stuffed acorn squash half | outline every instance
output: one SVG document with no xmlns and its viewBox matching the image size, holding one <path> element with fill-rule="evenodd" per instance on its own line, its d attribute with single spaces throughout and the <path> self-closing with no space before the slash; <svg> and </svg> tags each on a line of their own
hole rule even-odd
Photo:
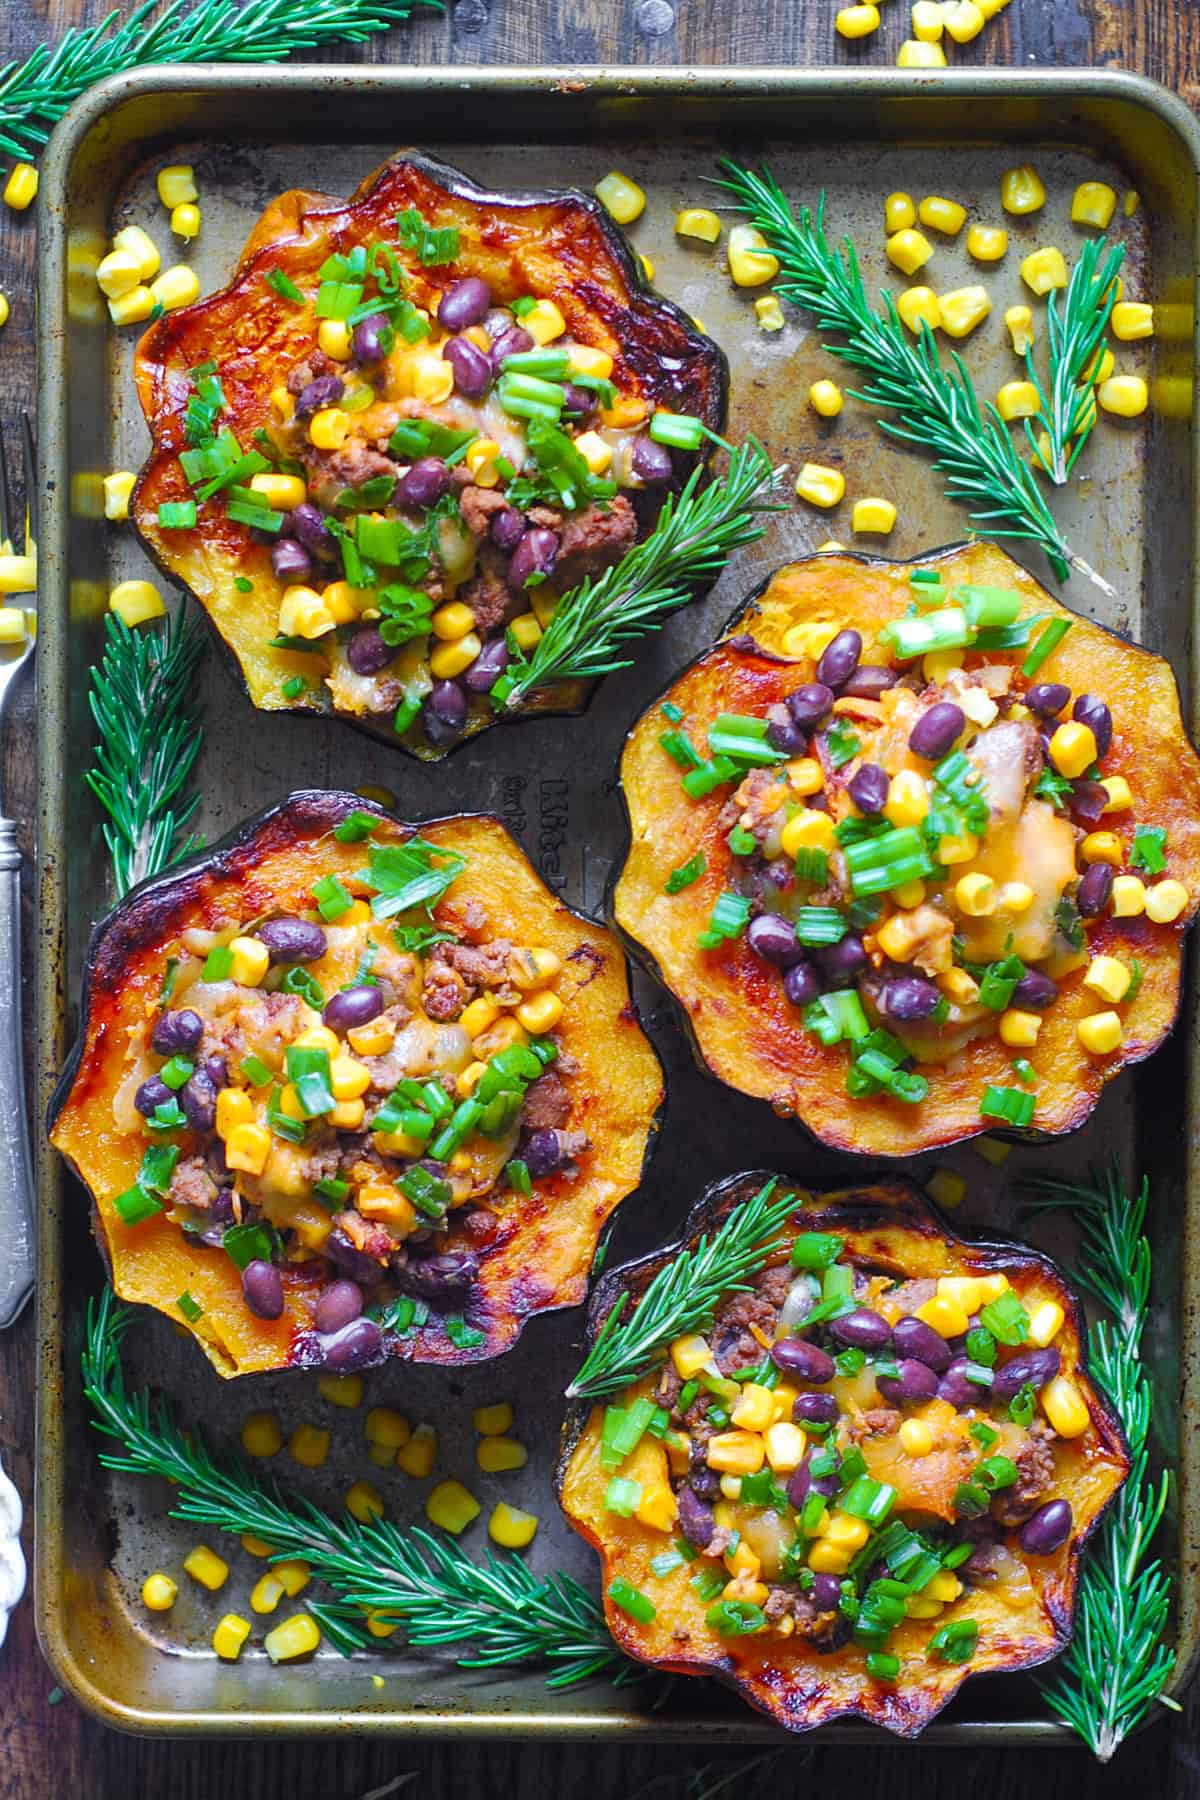
<svg viewBox="0 0 1200 1800">
<path fill-rule="evenodd" d="M 784 1727 L 803 1731 L 838 1718 L 860 1717 L 908 1737 L 920 1732 L 972 1674 L 1026 1669 L 1049 1660 L 1070 1641 L 1081 1551 L 1130 1466 L 1117 1422 L 1086 1374 L 1080 1309 L 1052 1262 L 1015 1243 L 966 1243 L 949 1234 L 914 1187 L 892 1182 L 823 1194 L 792 1192 L 793 1206 L 742 1287 L 720 1300 L 709 1327 L 659 1346 L 659 1366 L 602 1404 L 575 1408 L 559 1473 L 561 1503 L 573 1526 L 601 1552 L 608 1626 L 629 1656 L 676 1674 L 716 1676 Z M 766 1176 L 739 1175 L 710 1190 L 687 1223 L 685 1242 L 606 1275 L 591 1302 L 590 1342 L 623 1296 L 627 1321 L 655 1276 L 759 1193 Z"/>
<path fill-rule="evenodd" d="M 561 593 L 616 562 L 651 526 L 664 499 L 695 465 L 694 445 L 723 420 L 727 372 L 723 354 L 675 306 L 651 293 L 623 237 L 596 200 L 576 191 L 506 194 L 484 190 L 456 171 L 410 151 L 381 167 L 348 201 L 296 190 L 274 200 L 255 227 L 228 288 L 154 322 L 137 346 L 136 385 L 154 444 L 132 498 L 131 517 L 159 567 L 193 591 L 235 661 L 256 708 L 340 714 L 429 759 L 501 717 L 509 655 L 533 651 Z M 579 710 L 587 691 L 579 683 L 536 692 L 533 709 Z"/>
<path fill-rule="evenodd" d="M 1183 937 L 1200 904 L 1200 763 L 1184 732 L 1175 680 L 1168 663 L 1065 609 L 995 546 L 974 543 L 907 566 L 828 553 L 778 570 L 714 648 L 689 668 L 630 733 L 620 768 L 632 840 L 615 892 L 615 917 L 684 1007 L 701 1060 L 719 1079 L 795 1117 L 823 1142 L 842 1150 L 906 1156 L 995 1128 L 1060 1133 L 1082 1124 L 1117 1071 L 1152 1054 L 1170 1031 L 1179 1005 Z"/>
<path fill-rule="evenodd" d="M 545 887 L 501 824 L 489 816 L 458 816 L 411 827 L 347 794 L 300 792 L 185 868 L 136 889 L 95 932 L 88 956 L 81 1035 L 52 1106 L 51 1139 L 90 1190 L 97 1236 L 119 1295 L 154 1307 L 188 1327 L 223 1377 L 298 1365 L 348 1371 L 392 1357 L 424 1362 L 477 1362 L 511 1346 L 528 1316 L 579 1302 L 604 1220 L 638 1182 L 662 1091 L 660 1068 L 631 1007 L 624 960 L 612 935 L 566 909 Z"/>
</svg>

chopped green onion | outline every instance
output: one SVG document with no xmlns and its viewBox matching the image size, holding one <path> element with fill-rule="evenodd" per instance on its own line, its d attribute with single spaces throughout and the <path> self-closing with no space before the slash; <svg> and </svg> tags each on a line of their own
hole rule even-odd
<svg viewBox="0 0 1200 1800">
<path fill-rule="evenodd" d="M 375 816 L 355 809 L 334 830 L 333 835 L 337 841 L 344 844 L 360 842 L 369 837 L 380 822 Z"/>
<path fill-rule="evenodd" d="M 980 1116 L 1004 1121 L 1018 1127 L 1028 1126 L 1032 1121 L 1036 1108 L 1035 1096 L 1020 1089 L 1001 1087 L 989 1084 L 986 1088 L 980 1103 Z"/>
<path fill-rule="evenodd" d="M 660 746 L 679 767 L 686 770 L 704 767 L 704 759 L 695 748 L 686 734 L 676 729 L 661 735 L 659 739 Z"/>
<path fill-rule="evenodd" d="M 847 928 L 844 918 L 834 907 L 805 906 L 798 909 L 794 922 L 796 941 L 806 948 L 829 946 L 839 943 L 846 935 Z"/>
<path fill-rule="evenodd" d="M 197 506 L 194 500 L 187 501 L 159 503 L 157 514 L 157 522 L 162 529 L 193 529 L 197 522 Z"/>
<path fill-rule="evenodd" d="M 730 1636 L 752 1635 L 766 1625 L 766 1615 L 758 1605 L 744 1601 L 722 1601 L 709 1608 L 706 1614 L 706 1622 L 721 1635 Z"/>
<path fill-rule="evenodd" d="M 528 1197 L 532 1195 L 532 1181 L 528 1165 L 523 1159 L 513 1158 L 505 1165 L 504 1174 L 511 1189 Z"/>
<path fill-rule="evenodd" d="M 888 832 L 845 845 L 844 854 L 852 892 L 856 895 L 870 895 L 884 892 L 932 873 L 932 865 L 919 831 L 912 826 L 891 828 Z"/>
<path fill-rule="evenodd" d="M 298 995 L 317 1011 L 322 1011 L 325 1001 L 324 991 L 311 973 L 305 968 L 293 965 L 284 975 L 281 985 L 284 991 Z"/>
<path fill-rule="evenodd" d="M 979 989 L 979 1001 L 993 1011 L 1002 1012 L 1009 1007 L 1015 989 L 1026 973 L 1025 965 L 1015 954 L 1011 954 L 1002 960 L 988 965 L 981 979 Z"/>
<path fill-rule="evenodd" d="M 677 894 L 695 882 L 707 869 L 707 858 L 703 851 L 697 853 L 685 863 L 674 868 L 669 874 L 665 883 L 665 892 L 669 895 Z"/>
<path fill-rule="evenodd" d="M 870 1027 L 858 993 L 852 989 L 830 992 L 807 1006 L 803 1015 L 804 1028 L 813 1032 L 824 1045 L 832 1045 L 847 1039 L 864 1039 L 870 1034 Z"/>
<path fill-rule="evenodd" d="M 697 800 L 704 798 L 715 789 L 739 778 L 740 770 L 737 763 L 724 756 L 717 756 L 695 769 L 691 770 L 683 776 L 681 785 L 690 798 Z"/>
<path fill-rule="evenodd" d="M 1137 826 L 1135 830 L 1129 861 L 1130 867 L 1140 869 L 1151 874 L 1162 873 L 1166 867 L 1165 851 L 1167 843 L 1167 833 L 1164 828 Z"/>
<path fill-rule="evenodd" d="M 897 1498 L 897 1490 L 888 1484 L 865 1476 L 860 1478 L 841 1496 L 840 1505 L 844 1511 L 876 1527 L 885 1521 Z"/>
<path fill-rule="evenodd" d="M 460 239 L 457 226 L 434 228 L 429 225 L 418 209 L 408 207 L 397 215 L 397 229 L 401 244 L 415 251 L 421 263 L 426 266 L 442 266 L 454 262 L 459 256 Z"/>
<path fill-rule="evenodd" d="M 948 606 L 919 617 L 893 620 L 878 633 L 880 643 L 890 644 L 897 659 L 902 662 L 933 651 L 969 647 L 975 632 L 962 608 Z"/>
<path fill-rule="evenodd" d="M 969 1429 L 971 1437 L 986 1450 L 998 1440 L 998 1433 L 984 1421 L 980 1420 L 973 1423 Z"/>
<path fill-rule="evenodd" d="M 823 1270 L 833 1265 L 841 1253 L 844 1240 L 834 1233 L 804 1232 L 797 1235 L 791 1248 L 790 1261 L 793 1268 L 813 1270 L 819 1269 Z"/>
<path fill-rule="evenodd" d="M 698 935 L 697 942 L 702 949 L 712 949 L 741 935 L 750 917 L 751 901 L 745 896 L 725 891 L 719 897 L 711 913 L 708 928 Z"/>
<path fill-rule="evenodd" d="M 971 1482 L 958 1483 L 951 1503 L 957 1517 L 968 1518 L 980 1517 L 989 1509 L 990 1497 L 986 1489 L 979 1485 Z"/>
<path fill-rule="evenodd" d="M 835 768 L 840 768 L 861 751 L 861 740 L 851 727 L 842 721 L 836 720 L 825 732 L 825 744 L 829 762 Z"/>
<path fill-rule="evenodd" d="M 897 1681 L 901 1671 L 901 1663 L 898 1656 L 887 1652 L 872 1650 L 866 1655 L 866 1670 L 868 1675 L 877 1680 L 889 1683 Z"/>
<path fill-rule="evenodd" d="M 647 1624 L 656 1618 L 656 1607 L 648 1597 L 624 1578 L 619 1576 L 611 1582 L 607 1590 L 608 1596 L 616 1606 L 640 1623 Z"/>
<path fill-rule="evenodd" d="M 114 1198 L 114 1207 L 125 1226 L 134 1226 L 163 1211 L 163 1204 L 138 1183 Z"/>
<path fill-rule="evenodd" d="M 992 1334 L 986 1327 L 978 1326 L 968 1330 L 965 1339 L 965 1346 L 967 1357 L 982 1367 L 993 1369 L 996 1359 L 996 1341 Z"/>
<path fill-rule="evenodd" d="M 699 449 L 705 434 L 703 423 L 698 417 L 661 411 L 656 411 L 650 422 L 649 435 L 655 442 L 671 447 L 692 451 Z"/>
<path fill-rule="evenodd" d="M 271 1261 L 276 1242 L 276 1235 L 269 1226 L 259 1222 L 229 1226 L 223 1235 L 222 1246 L 238 1269 L 243 1271 L 253 1261 Z"/>
<path fill-rule="evenodd" d="M 312 882 L 311 892 L 322 918 L 328 922 L 333 922 L 352 908 L 354 900 L 336 875 L 325 875 Z"/>
<path fill-rule="evenodd" d="M 935 569 L 920 568 L 911 570 L 908 577 L 910 584 L 919 585 L 941 585 L 942 581 L 941 573 Z"/>
<path fill-rule="evenodd" d="M 956 1620 L 945 1625 L 931 1638 L 927 1647 L 927 1653 L 949 1663 L 960 1664 L 968 1662 L 974 1654 L 978 1643 L 979 1629 L 977 1622 L 972 1620 Z"/>
<path fill-rule="evenodd" d="M 656 1554 L 651 1560 L 650 1566 L 656 1578 L 662 1579 L 679 1568 L 685 1566 L 686 1560 L 678 1548 L 673 1547 L 669 1550 Z"/>
<path fill-rule="evenodd" d="M 1022 1426 L 1027 1426 L 1032 1422 L 1036 1408 L 1036 1393 L 1032 1383 L 1025 1382 L 1019 1389 L 1009 1404 L 1008 1415 L 1011 1421 Z"/>
<path fill-rule="evenodd" d="M 662 704 L 663 713 L 670 723 L 676 724 L 683 720 L 684 715 L 683 710 L 673 702 L 667 701 Z"/>
<path fill-rule="evenodd" d="M 314 1184 L 314 1193 L 338 1206 L 345 1201 L 350 1192 L 350 1185 L 347 1181 L 334 1177 L 323 1177 Z"/>
<path fill-rule="evenodd" d="M 1051 619 L 1030 649 L 1021 666 L 1021 672 L 1027 679 L 1033 677 L 1065 637 L 1071 628 L 1073 621 L 1061 618 Z"/>
<path fill-rule="evenodd" d="M 294 304 L 304 305 L 304 295 L 292 279 L 282 270 L 277 268 L 268 272 L 264 277 L 265 284 L 279 296 L 288 300 Z"/>
<path fill-rule="evenodd" d="M 318 1117 L 332 1110 L 337 1103 L 330 1085 L 330 1059 L 327 1050 L 289 1045 L 285 1051 L 285 1063 L 289 1082 L 295 1087 L 297 1103 L 305 1118 Z"/>
<path fill-rule="evenodd" d="M 995 1455 L 987 1458 L 980 1462 L 974 1471 L 974 1478 L 991 1492 L 995 1492 L 1013 1485 L 1018 1481 L 1020 1472 L 1015 1461 L 1003 1455 Z"/>
<path fill-rule="evenodd" d="M 448 1339 L 458 1348 L 474 1348 L 486 1342 L 486 1333 L 479 1329 L 470 1325 L 460 1316 L 448 1315 L 443 1320 L 444 1331 Z"/>
<path fill-rule="evenodd" d="M 305 692 L 308 684 L 304 676 L 294 675 L 284 681 L 281 688 L 282 695 L 288 699 L 295 699 Z"/>
<path fill-rule="evenodd" d="M 1002 628 L 1014 624 L 1020 611 L 1021 597 L 1017 591 L 979 584 L 964 584 L 952 590 L 951 601 L 961 605 L 970 623 L 978 630 Z"/>
<path fill-rule="evenodd" d="M 1012 1066 L 1013 1072 L 1021 1082 L 1028 1086 L 1037 1085 L 1038 1077 L 1036 1071 L 1030 1061 L 1025 1058 L 1015 1058 Z"/>
<path fill-rule="evenodd" d="M 159 1070 L 159 1078 L 170 1088 L 177 1091 L 182 1088 L 194 1073 L 195 1065 L 192 1061 L 184 1057 L 176 1055 L 171 1057 Z"/>
<path fill-rule="evenodd" d="M 1030 1327 L 1029 1315 L 1015 1292 L 1009 1288 L 984 1307 L 979 1314 L 981 1324 L 1000 1343 L 1010 1347 L 1016 1347 L 1025 1341 Z"/>
<path fill-rule="evenodd" d="M 814 846 L 801 848 L 796 854 L 794 861 L 796 879 L 801 882 L 805 882 L 818 886 L 824 886 L 828 880 L 829 870 L 829 858 L 827 852 Z"/>
<path fill-rule="evenodd" d="M 183 1315 L 189 1322 L 194 1323 L 202 1317 L 204 1309 L 190 1294 L 186 1289 L 178 1296 L 176 1304 Z"/>
</svg>

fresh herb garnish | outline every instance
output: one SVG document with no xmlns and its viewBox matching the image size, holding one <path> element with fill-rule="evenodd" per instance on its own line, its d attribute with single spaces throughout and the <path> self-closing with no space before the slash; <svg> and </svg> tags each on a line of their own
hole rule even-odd
<svg viewBox="0 0 1200 1800">
<path fill-rule="evenodd" d="M 371 845 L 369 869 L 359 872 L 358 879 L 373 891 L 372 911 L 377 918 L 389 918 L 417 906 L 429 907 L 441 898 L 466 866 L 467 858 L 414 835 L 403 844 Z"/>
</svg>

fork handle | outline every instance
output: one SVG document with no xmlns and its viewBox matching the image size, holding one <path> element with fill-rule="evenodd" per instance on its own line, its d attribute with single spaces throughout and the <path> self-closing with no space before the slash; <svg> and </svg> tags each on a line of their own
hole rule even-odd
<svg viewBox="0 0 1200 1800">
<path fill-rule="evenodd" d="M 20 855 L 16 841 L 14 822 L 0 815 L 0 1329 L 13 1323 L 32 1290 L 34 1277 L 34 1188 L 25 1092 L 21 998 Z"/>
</svg>

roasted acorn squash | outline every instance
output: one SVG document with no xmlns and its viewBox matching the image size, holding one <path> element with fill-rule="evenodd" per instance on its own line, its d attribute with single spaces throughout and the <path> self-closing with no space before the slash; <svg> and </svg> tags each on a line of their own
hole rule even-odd
<svg viewBox="0 0 1200 1800">
<path fill-rule="evenodd" d="M 133 495 L 130 516 L 159 567 L 193 591 L 239 668 L 252 704 L 267 711 L 336 712 L 427 759 L 505 716 L 487 698 L 507 662 L 507 628 L 526 651 L 538 637 L 559 592 L 615 561 L 652 523 L 662 499 L 696 461 L 645 436 L 647 422 L 658 407 L 721 426 L 728 374 L 722 352 L 675 306 L 651 292 L 624 238 L 595 199 L 573 190 L 510 194 L 489 191 L 425 156 L 408 151 L 374 172 L 348 201 L 296 189 L 275 199 L 256 225 L 227 288 L 151 324 L 136 350 L 137 389 L 154 444 Z M 579 711 L 589 691 L 581 684 L 534 692 L 527 710 Z"/>
<path fill-rule="evenodd" d="M 632 841 L 615 892 L 615 918 L 684 1008 L 701 1061 L 722 1081 L 795 1117 L 823 1142 L 839 1149 L 904 1157 L 987 1130 L 1023 1126 L 1050 1135 L 1080 1126 L 1115 1073 L 1151 1054 L 1169 1033 L 1178 1008 L 1184 933 L 1200 904 L 1200 763 L 1185 734 L 1170 665 L 1061 606 L 1001 550 L 981 543 L 941 551 L 912 566 L 831 553 L 783 567 L 631 731 L 620 767 Z M 1026 640 L 1007 650 L 960 649 L 901 662 L 886 634 L 900 622 L 907 652 L 931 615 L 913 604 L 919 592 L 934 596 L 933 633 L 954 636 L 954 595 L 1017 624 L 982 628 L 978 643 Z M 725 784 L 691 799 L 712 730 L 766 768 L 728 762 Z M 844 633 L 861 636 L 861 662 L 847 694 L 828 663 L 855 647 Z M 1064 624 L 1070 628 L 1027 681 L 1020 664 Z M 824 721 L 796 730 L 814 696 Z M 915 566 L 938 578 L 925 586 L 910 579 Z M 908 848 L 914 860 L 888 863 L 893 851 Z M 949 738 L 932 743 L 949 716 Z"/>
<path fill-rule="evenodd" d="M 188 1327 L 223 1377 L 298 1364 L 349 1369 L 387 1357 L 449 1364 L 487 1359 L 511 1346 L 529 1316 L 579 1302 L 604 1220 L 638 1183 L 662 1090 L 660 1068 L 630 1005 L 625 962 L 612 935 L 565 908 L 546 888 L 501 823 L 486 815 L 449 817 L 414 828 L 348 794 L 299 792 L 187 865 L 136 890 L 97 928 L 88 951 L 81 1032 L 51 1108 L 51 1138 L 91 1192 L 95 1233 L 120 1296 L 153 1306 Z M 404 906 L 414 875 L 435 908 Z"/>
<path fill-rule="evenodd" d="M 1049 1259 L 1015 1243 L 966 1243 L 950 1235 L 910 1183 L 891 1182 L 821 1194 L 802 1192 L 753 1289 L 728 1296 L 708 1332 L 676 1341 L 664 1368 L 612 1400 L 621 1409 L 640 1398 L 664 1408 L 624 1459 L 603 1406 L 578 1406 L 568 1419 L 558 1487 L 567 1518 L 601 1552 L 609 1629 L 629 1656 L 672 1673 L 717 1676 L 780 1724 L 797 1731 L 854 1715 L 909 1737 L 922 1730 L 971 1674 L 1032 1668 L 1059 1653 L 1071 1637 L 1081 1551 L 1130 1466 L 1118 1424 L 1086 1374 L 1082 1311 Z M 637 1298 L 669 1258 L 718 1226 L 769 1177 L 739 1174 L 711 1188 L 688 1219 L 683 1242 L 605 1275 L 588 1311 L 591 1340 L 622 1294 Z M 953 1346 L 941 1335 L 978 1307 L 1008 1341 L 988 1339 L 997 1389 L 1006 1397 L 1030 1355 L 1034 1381 L 1010 1401 L 961 1373 L 962 1357 L 945 1371 Z M 805 1339 L 782 1330 L 770 1355 L 782 1301 L 795 1321 L 843 1269 L 851 1323 L 829 1306 Z M 736 1498 L 739 1477 L 715 1473 L 741 1461 L 755 1492 Z M 827 1497 L 825 1517 L 802 1517 L 814 1491 Z M 798 1448 L 792 1418 L 810 1420 L 814 1434 Z M 718 1404 L 733 1414 L 711 1427 L 703 1409 Z M 751 1382 L 727 1379 L 746 1364 L 757 1365 Z M 810 1377 L 795 1370 L 801 1356 L 817 1360 Z M 1040 1349 L 1014 1345 L 1027 1328 Z"/>
</svg>

